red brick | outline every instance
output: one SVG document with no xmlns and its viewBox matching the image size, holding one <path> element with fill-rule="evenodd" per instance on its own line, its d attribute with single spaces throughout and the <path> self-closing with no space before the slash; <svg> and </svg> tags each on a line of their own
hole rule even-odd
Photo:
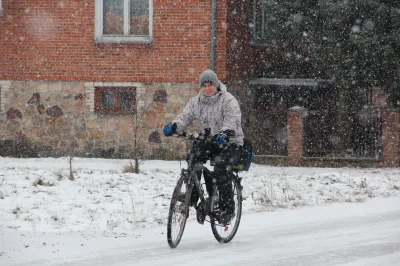
<svg viewBox="0 0 400 266">
<path fill-rule="evenodd" d="M 288 142 L 287 146 L 288 152 L 288 165 L 295 166 L 300 166 L 303 153 L 303 120 L 302 116 L 293 110 L 288 110 L 287 114 L 288 126 Z"/>
<path fill-rule="evenodd" d="M 390 167 L 399 167 L 400 152 L 399 147 L 400 149 L 399 140 L 400 142 L 399 133 L 399 124 L 400 120 L 399 113 L 395 112 L 384 112 L 382 116 L 383 120 L 382 132 L 383 142 L 383 165 Z"/>
<path fill-rule="evenodd" d="M 209 67 L 210 55 L 211 2 L 202 0 L 162 1 L 154 1 L 153 34 L 153 44 L 94 44 L 94 22 L 95 10 L 94 1 L 63 1 L 61 7 L 58 1 L 46 1 L 36 0 L 24 1 L 2 0 L 4 14 L 0 19 L 0 80 L 37 80 L 120 81 L 141 82 L 145 81 L 170 82 L 195 82 L 202 71 Z M 217 47 L 217 62 L 216 69 L 222 81 L 226 78 L 226 52 L 227 36 L 226 19 L 227 13 L 226 0 L 218 2 Z M 42 36 L 34 36 L 40 32 Z"/>
</svg>

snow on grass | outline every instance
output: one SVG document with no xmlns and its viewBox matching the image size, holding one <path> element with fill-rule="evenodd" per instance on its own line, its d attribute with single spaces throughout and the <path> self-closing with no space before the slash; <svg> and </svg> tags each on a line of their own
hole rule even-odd
<svg viewBox="0 0 400 266">
<path fill-rule="evenodd" d="M 72 162 L 75 181 L 69 180 L 69 158 L 59 158 L 21 159 L 0 157 L 0 231 L 78 232 L 91 230 L 100 231 L 105 233 L 125 231 L 132 231 L 139 228 L 166 224 L 170 199 L 174 187 L 180 172 L 180 166 L 185 167 L 187 163 L 175 161 L 145 161 L 141 166 L 143 171 L 139 174 L 124 173 L 124 169 L 129 164 L 129 160 L 121 160 L 74 158 Z M 357 169 L 349 168 L 317 168 L 273 167 L 253 164 L 249 172 L 239 173 L 243 180 L 243 214 L 264 211 L 271 211 L 281 208 L 292 208 L 321 205 L 336 202 L 362 202 L 374 197 L 400 196 L 400 170 L 396 168 Z M 194 220 L 196 214 L 192 211 L 189 219 Z"/>
</svg>

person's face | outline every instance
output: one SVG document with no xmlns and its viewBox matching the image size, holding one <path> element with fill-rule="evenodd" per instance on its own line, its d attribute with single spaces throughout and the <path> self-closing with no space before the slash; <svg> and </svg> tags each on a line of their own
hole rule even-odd
<svg viewBox="0 0 400 266">
<path fill-rule="evenodd" d="M 216 86 L 215 86 L 211 83 L 204 83 L 201 87 L 202 94 L 205 96 L 212 96 L 216 94 L 217 90 Z"/>
</svg>

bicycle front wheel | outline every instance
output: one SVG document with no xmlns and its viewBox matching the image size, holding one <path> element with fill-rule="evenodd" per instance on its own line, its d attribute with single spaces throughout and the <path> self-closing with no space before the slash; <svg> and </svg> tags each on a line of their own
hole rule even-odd
<svg viewBox="0 0 400 266">
<path fill-rule="evenodd" d="M 193 185 L 188 184 L 188 176 L 183 174 L 179 179 L 173 193 L 171 200 L 169 211 L 167 229 L 167 237 L 168 243 L 171 248 L 177 247 L 181 240 L 189 213 L 189 207 L 190 197 L 193 187 Z"/>
<path fill-rule="evenodd" d="M 240 223 L 242 210 L 242 193 L 240 184 L 236 181 L 232 181 L 233 183 L 233 188 L 235 207 L 235 212 L 234 210 L 235 215 L 230 222 L 226 225 L 219 224 L 218 220 L 214 216 L 211 220 L 211 226 L 213 234 L 217 241 L 223 243 L 227 243 L 231 241 L 234 237 L 238 229 Z M 214 196 L 212 201 L 213 207 L 218 198 L 218 196 Z"/>
</svg>

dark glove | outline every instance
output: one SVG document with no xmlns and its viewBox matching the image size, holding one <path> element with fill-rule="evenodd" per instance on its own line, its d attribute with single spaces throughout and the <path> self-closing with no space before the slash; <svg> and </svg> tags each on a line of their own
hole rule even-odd
<svg viewBox="0 0 400 266">
<path fill-rule="evenodd" d="M 220 133 L 216 135 L 216 139 L 215 140 L 217 144 L 222 145 L 229 141 L 229 137 L 227 133 L 228 132 L 222 131 Z"/>
<path fill-rule="evenodd" d="M 171 123 L 167 125 L 166 125 L 163 130 L 164 135 L 167 136 L 171 136 L 176 133 L 177 124 L 175 123 L 171 124 Z"/>
</svg>

